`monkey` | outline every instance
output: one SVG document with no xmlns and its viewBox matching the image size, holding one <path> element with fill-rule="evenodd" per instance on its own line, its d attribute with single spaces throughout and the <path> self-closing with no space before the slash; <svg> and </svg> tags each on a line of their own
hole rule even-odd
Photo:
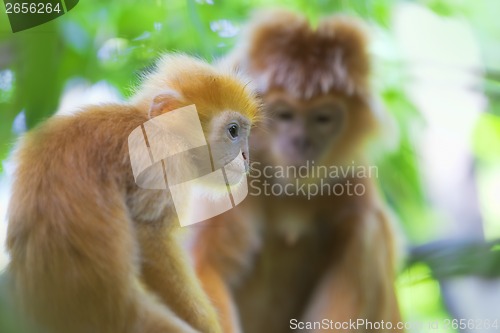
<svg viewBox="0 0 500 333">
<path fill-rule="evenodd" d="M 348 175 L 326 180 L 332 186 L 360 188 L 358 195 L 338 194 L 307 196 L 301 193 L 269 195 L 262 194 L 264 181 L 280 186 L 291 185 L 296 189 L 303 185 L 319 185 L 322 180 L 316 176 L 305 176 L 295 184 L 293 175 L 281 177 L 264 176 L 270 168 L 306 167 L 310 171 L 316 167 L 348 166 L 368 167 L 366 154 L 369 140 L 381 130 L 375 97 L 370 88 L 370 62 L 367 33 L 362 23 L 352 17 L 335 15 L 321 19 L 315 29 L 303 15 L 281 9 L 259 12 L 248 25 L 239 42 L 220 65 L 241 69 L 250 77 L 263 104 L 262 124 L 256 127 L 250 138 L 253 160 L 251 169 L 258 175 L 248 183 L 259 191 L 250 195 L 240 206 L 197 226 L 190 247 L 198 275 L 204 288 L 218 310 L 224 333 L 281 333 L 293 330 L 305 332 L 381 332 L 386 330 L 367 327 L 339 327 L 329 323 L 343 323 L 360 319 L 373 322 L 390 322 L 396 333 L 400 315 L 394 287 L 399 240 L 396 229 L 373 178 Z M 305 326 L 307 322 L 317 323 L 312 327 Z"/>
<path fill-rule="evenodd" d="M 248 137 L 251 125 L 256 118 L 259 105 L 243 78 L 236 73 L 219 70 L 201 60 L 180 54 L 162 56 L 155 69 L 147 74 L 130 100 L 122 103 L 86 106 L 71 115 L 53 116 L 24 136 L 15 155 L 16 167 L 8 215 L 7 245 L 11 258 L 7 271 L 13 286 L 12 296 L 19 310 L 36 329 L 54 333 L 102 333 L 221 332 L 216 312 L 197 279 L 187 254 L 179 244 L 180 233 L 170 190 L 140 188 L 135 181 L 127 144 L 129 135 L 146 122 L 184 107 L 195 105 L 207 144 L 213 151 L 213 164 L 217 167 L 226 164 L 241 152 L 248 162 Z M 181 166 L 169 165 L 165 168 L 189 169 L 187 163 Z M 236 185 L 241 180 L 229 175 L 231 185 Z M 205 190 L 213 195 L 211 185 L 208 181 Z"/>
</svg>

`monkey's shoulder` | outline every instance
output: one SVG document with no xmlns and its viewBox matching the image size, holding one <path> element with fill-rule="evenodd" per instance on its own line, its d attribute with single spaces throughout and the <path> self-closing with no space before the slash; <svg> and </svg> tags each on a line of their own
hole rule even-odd
<svg viewBox="0 0 500 333">
<path fill-rule="evenodd" d="M 71 115 L 56 115 L 50 118 L 31 131 L 26 134 L 21 143 L 21 149 L 31 146 L 41 153 L 51 152 L 57 155 L 66 153 L 65 149 L 71 149 L 70 147 L 78 151 L 106 149 L 105 143 L 111 143 L 125 139 L 135 127 L 139 126 L 147 119 L 146 115 L 142 113 L 133 107 L 125 104 L 104 104 L 100 105 L 87 106 Z"/>
<path fill-rule="evenodd" d="M 94 173 L 113 172 L 117 166 L 127 166 L 127 138 L 132 130 L 147 120 L 147 116 L 131 106 L 116 104 L 104 104 L 102 105 L 88 106 L 71 115 L 57 115 L 50 118 L 26 134 L 22 139 L 15 155 L 15 161 L 19 172 L 29 175 L 42 175 L 46 177 L 58 178 L 62 175 L 79 177 L 90 176 Z"/>
</svg>

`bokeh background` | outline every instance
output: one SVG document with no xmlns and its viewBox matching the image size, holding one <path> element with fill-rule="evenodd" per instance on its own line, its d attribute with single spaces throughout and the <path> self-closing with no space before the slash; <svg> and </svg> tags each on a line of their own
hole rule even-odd
<svg viewBox="0 0 500 333">
<path fill-rule="evenodd" d="M 223 55 L 233 47 L 248 16 L 256 9 L 279 6 L 302 12 L 314 22 L 324 15 L 343 13 L 362 17 L 369 27 L 374 68 L 373 87 L 381 98 L 386 112 L 383 135 L 371 144 L 370 151 L 379 168 L 379 181 L 383 194 L 398 220 L 407 239 L 407 254 L 397 281 L 398 294 L 405 320 L 428 323 L 447 318 L 497 320 L 500 329 L 500 187 L 500 0 L 364 0 L 299 0 L 277 1 L 253 0 L 183 0 L 129 1 L 82 0 L 73 10 L 53 21 L 29 30 L 12 34 L 4 8 L 0 7 L 0 241 L 4 243 L 6 224 L 5 218 L 12 165 L 8 158 L 18 136 L 56 112 L 64 112 L 79 104 L 127 98 L 142 72 L 149 68 L 162 51 L 182 51 L 211 60 Z M 0 331 L 14 322 L 8 303 L 0 301 Z M 0 250 L 0 269 L 7 265 L 8 255 Z M 489 330 L 464 329 L 463 332 L 485 332 Z M 453 332 L 461 330 L 449 329 L 438 332 Z"/>
</svg>

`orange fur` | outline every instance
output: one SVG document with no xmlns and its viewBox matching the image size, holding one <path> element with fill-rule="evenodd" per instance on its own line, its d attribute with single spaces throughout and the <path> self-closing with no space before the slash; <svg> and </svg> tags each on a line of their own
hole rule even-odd
<svg viewBox="0 0 500 333">
<path fill-rule="evenodd" d="M 202 121 L 210 119 L 222 110 L 238 110 L 243 115 L 252 121 L 256 120 L 258 116 L 257 111 L 258 107 L 256 100 L 248 97 L 249 91 L 243 77 L 239 76 L 237 71 L 230 71 L 218 70 L 201 61 L 191 61 L 189 66 L 184 65 L 189 58 L 185 56 L 164 56 L 158 62 L 159 70 L 148 75 L 132 102 L 142 108 L 148 108 L 155 96 L 159 95 L 166 91 L 173 91 L 192 104 L 196 105 Z M 185 80 L 191 76 L 194 80 Z"/>
<path fill-rule="evenodd" d="M 290 319 L 347 321 L 362 318 L 374 321 L 399 321 L 399 312 L 394 290 L 396 237 L 373 180 L 347 178 L 337 180 L 342 184 L 361 184 L 367 189 L 364 196 L 320 196 L 310 199 L 300 196 L 249 197 L 236 209 L 214 218 L 198 229 L 193 252 L 198 274 L 206 290 L 218 308 L 225 332 L 268 333 L 290 332 Z M 320 141 L 316 162 L 321 165 L 349 165 L 353 159 L 363 165 L 367 140 L 374 134 L 377 127 L 369 84 L 369 61 L 366 35 L 359 22 L 347 17 L 327 17 L 320 21 L 317 28 L 312 28 L 304 17 L 287 11 L 278 10 L 256 14 L 238 47 L 226 58 L 230 65 L 248 73 L 263 98 L 265 115 L 264 124 L 253 132 L 251 139 L 254 159 L 264 166 L 289 166 L 281 150 L 274 148 L 287 133 L 278 133 L 279 112 L 286 112 L 283 122 L 291 123 L 297 119 L 307 119 L 317 105 L 327 105 L 344 111 L 342 124 L 337 136 Z M 225 281 L 228 287 L 210 288 L 213 280 Z M 222 300 L 234 299 L 239 313 L 235 316 L 231 305 Z M 274 109 L 276 101 L 287 106 Z M 314 183 L 319 179 L 313 178 L 304 181 Z M 305 128 L 305 134 L 316 134 Z"/>
<path fill-rule="evenodd" d="M 155 71 L 147 76 L 131 103 L 90 106 L 71 116 L 55 116 L 25 136 L 17 155 L 17 167 L 8 217 L 9 221 L 7 245 L 12 259 L 8 269 L 14 283 L 14 296 L 23 313 L 40 329 L 45 328 L 52 332 L 146 333 L 173 332 L 221 332 L 215 311 L 196 278 L 185 252 L 181 249 L 176 236 L 176 219 L 168 190 L 141 190 L 134 182 L 128 154 L 127 139 L 132 130 L 147 121 L 151 102 L 156 112 L 167 112 L 178 107 L 195 103 L 202 118 L 204 130 L 208 131 L 209 120 L 219 112 L 230 109 L 252 118 L 256 115 L 256 103 L 241 81 L 235 75 L 218 71 L 199 60 L 180 55 L 163 58 Z M 155 96 L 167 90 L 171 99 L 155 108 Z"/>
</svg>

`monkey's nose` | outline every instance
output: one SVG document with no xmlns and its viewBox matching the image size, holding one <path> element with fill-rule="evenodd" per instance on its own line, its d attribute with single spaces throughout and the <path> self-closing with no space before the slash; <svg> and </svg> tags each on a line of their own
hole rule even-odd
<svg viewBox="0 0 500 333">
<path fill-rule="evenodd" d="M 250 164 L 249 166 L 250 161 L 248 159 L 247 153 L 243 152 L 242 151 L 242 156 L 244 160 L 245 173 L 248 174 L 249 174 L 250 168 Z"/>
<path fill-rule="evenodd" d="M 292 139 L 292 144 L 295 149 L 301 152 L 304 152 L 308 150 L 312 146 L 312 142 L 308 138 L 302 137 L 297 137 Z"/>
</svg>

